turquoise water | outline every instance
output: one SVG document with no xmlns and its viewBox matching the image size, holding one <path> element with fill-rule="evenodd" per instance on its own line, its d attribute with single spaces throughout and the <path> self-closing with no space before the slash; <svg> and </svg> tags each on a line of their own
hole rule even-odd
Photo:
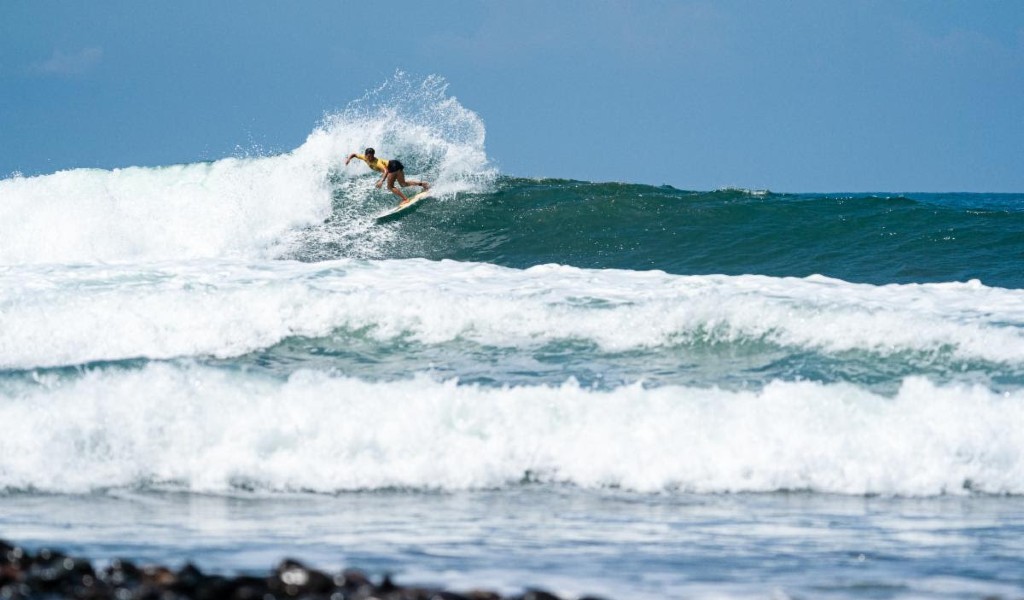
<svg viewBox="0 0 1024 600">
<path fill-rule="evenodd" d="M 543 586 L 567 595 L 603 594 L 619 598 L 710 597 L 949 598 L 1022 595 L 1024 513 L 1024 194 L 780 193 L 747 190 L 687 191 L 662 186 L 527 179 L 503 175 L 484 152 L 484 123 L 431 78 L 409 93 L 369 97 L 326 119 L 299 148 L 285 154 L 171 166 L 72 171 L 0 180 L 0 529 L 0 538 L 107 558 L 123 556 L 174 563 L 193 558 L 213 570 L 264 570 L 287 553 L 326 568 L 355 567 L 458 588 Z M 344 169 L 341 157 L 369 143 L 434 183 L 435 195 L 407 217 L 379 226 L 372 218 L 394 201 L 359 164 Z"/>
</svg>

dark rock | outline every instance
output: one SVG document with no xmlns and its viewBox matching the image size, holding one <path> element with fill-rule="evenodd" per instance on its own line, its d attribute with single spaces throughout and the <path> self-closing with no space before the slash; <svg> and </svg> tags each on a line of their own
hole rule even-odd
<svg viewBox="0 0 1024 600">
<path fill-rule="evenodd" d="M 358 596 L 358 595 L 369 596 L 372 592 L 374 587 L 371 581 L 363 572 L 353 569 L 346 569 L 338 576 L 334 578 L 335 586 L 349 595 Z"/>
<path fill-rule="evenodd" d="M 559 597 L 543 590 L 532 589 L 527 591 L 521 598 L 524 600 L 561 600 Z"/>
<path fill-rule="evenodd" d="M 403 586 L 395 582 L 390 575 L 385 575 L 377 586 L 364 572 L 350 569 L 332 576 L 291 559 L 284 560 L 266 577 L 243 575 L 232 577 L 205 574 L 190 562 L 176 571 L 160 565 L 140 567 L 128 560 L 116 559 L 98 573 L 88 560 L 72 557 L 52 549 L 42 549 L 35 555 L 0 539 L 0 600 L 287 600 L 502 600 L 502 596 L 493 592 L 479 590 L 461 593 L 444 590 Z M 534 588 L 514 600 L 560 600 L 557 596 Z M 591 597 L 579 600 L 599 600 Z"/>
<path fill-rule="evenodd" d="M 103 572 L 103 577 L 112 587 L 129 587 L 138 585 L 141 580 L 142 572 L 139 568 L 130 561 L 119 559 L 114 559 Z"/>
<path fill-rule="evenodd" d="M 231 598 L 237 600 L 260 600 L 266 597 L 270 590 L 266 579 L 262 578 L 247 576 L 239 576 L 225 581 L 225 585 L 222 589 L 225 598 Z"/>
<path fill-rule="evenodd" d="M 435 591 L 430 595 L 430 600 L 479 600 L 477 597 L 445 591 Z M 500 600 L 499 596 L 494 595 L 493 600 Z"/>
<path fill-rule="evenodd" d="M 335 582 L 333 578 L 317 570 L 309 568 L 294 559 L 286 559 L 276 568 L 274 574 L 268 581 L 269 589 L 279 596 L 283 594 L 286 597 L 296 597 L 314 595 L 327 595 L 335 589 Z"/>
<path fill-rule="evenodd" d="M 502 600 L 501 596 L 491 591 L 479 590 L 474 590 L 465 594 L 469 600 Z"/>
<path fill-rule="evenodd" d="M 7 565 L 19 568 L 23 568 L 27 565 L 30 558 L 22 548 L 14 546 L 4 540 L 0 540 L 0 565 Z"/>
<path fill-rule="evenodd" d="M 181 596 L 192 598 L 195 597 L 196 591 L 202 583 L 205 577 L 201 571 L 193 564 L 190 562 L 184 565 L 175 575 L 175 579 L 173 583 L 168 586 L 170 591 Z"/>
</svg>

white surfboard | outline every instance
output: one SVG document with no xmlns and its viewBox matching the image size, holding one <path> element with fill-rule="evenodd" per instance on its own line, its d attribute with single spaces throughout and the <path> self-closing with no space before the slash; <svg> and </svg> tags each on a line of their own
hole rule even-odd
<svg viewBox="0 0 1024 600">
<path fill-rule="evenodd" d="M 395 207 L 376 216 L 375 219 L 379 222 L 387 220 L 390 218 L 397 218 L 397 216 L 413 208 L 423 199 L 429 196 L 431 190 L 426 190 L 420 192 L 409 198 L 409 202 Z"/>
</svg>

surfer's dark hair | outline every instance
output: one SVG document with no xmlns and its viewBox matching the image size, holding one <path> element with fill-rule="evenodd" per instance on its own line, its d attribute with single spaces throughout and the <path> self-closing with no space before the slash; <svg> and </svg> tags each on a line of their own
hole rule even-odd
<svg viewBox="0 0 1024 600">
<path fill-rule="evenodd" d="M 375 154 L 375 152 L 374 148 L 370 147 L 369 147 L 364 150 L 364 154 Z"/>
</svg>

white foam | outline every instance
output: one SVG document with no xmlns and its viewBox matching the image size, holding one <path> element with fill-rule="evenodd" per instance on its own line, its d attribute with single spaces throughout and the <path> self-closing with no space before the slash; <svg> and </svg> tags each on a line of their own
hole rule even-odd
<svg viewBox="0 0 1024 600">
<path fill-rule="evenodd" d="M 819 277 L 797 279 L 756 276 L 681 276 L 662 273 L 582 269 L 552 265 L 520 270 L 484 264 L 415 259 L 376 261 L 343 260 L 322 263 L 205 261 L 131 265 L 34 266 L 0 267 L 0 368 L 22 369 L 144 357 L 157 359 L 201 355 L 232 357 L 271 346 L 290 336 L 320 337 L 340 328 L 365 331 L 383 342 L 404 337 L 429 345 L 461 340 L 503 348 L 532 348 L 557 340 L 585 340 L 609 352 L 713 342 L 759 341 L 827 353 L 862 351 L 888 356 L 907 351 L 1018 365 L 1024 364 L 1024 291 L 989 288 L 977 283 L 870 286 Z"/>
<path fill-rule="evenodd" d="M 225 159 L 214 162 L 156 168 L 137 167 L 109 170 L 80 169 L 31 178 L 17 178 L 0 181 L 0 264 L 179 259 L 234 256 L 269 257 L 276 255 L 278 239 L 290 229 L 323 219 L 330 211 L 330 193 L 323 177 L 326 171 L 292 154 L 267 158 Z"/>
<path fill-rule="evenodd" d="M 302 232 L 331 215 L 333 195 L 341 198 L 336 227 L 322 235 L 364 237 L 371 215 L 393 199 L 386 191 L 375 193 L 365 165 L 342 166 L 347 155 L 370 145 L 378 146 L 380 156 L 401 157 L 412 177 L 430 176 L 439 196 L 478 188 L 493 178 L 483 147 L 485 132 L 481 119 L 447 95 L 445 81 L 434 76 L 417 83 L 399 73 L 381 89 L 336 114 L 327 116 L 300 147 L 283 155 L 251 158 L 227 158 L 213 162 L 152 168 L 136 167 L 109 170 L 79 169 L 30 178 L 16 176 L 0 181 L 0 264 L 74 263 L 237 258 L 264 259 L 285 256 L 297 242 L 310 241 Z M 380 243 L 371 237 L 366 244 Z"/>
<path fill-rule="evenodd" d="M 284 381 L 234 370 L 155 364 L 136 371 L 96 370 L 73 380 L 45 379 L 38 385 L 7 386 L 0 394 L 0 488 L 68 492 L 154 484 L 217 492 L 243 487 L 264 490 L 329 492 L 400 487 L 452 490 L 516 485 L 525 477 L 544 482 L 565 482 L 589 488 L 611 486 L 641 491 L 743 492 L 799 489 L 848 494 L 929 495 L 969 492 L 1024 494 L 1024 392 L 999 395 L 979 386 L 938 386 L 918 377 L 906 380 L 895 398 L 883 398 L 848 384 L 772 383 L 756 393 L 680 387 L 645 389 L 638 385 L 607 391 L 584 390 L 575 384 L 495 389 L 418 378 L 379 384 L 303 370 Z"/>
</svg>

